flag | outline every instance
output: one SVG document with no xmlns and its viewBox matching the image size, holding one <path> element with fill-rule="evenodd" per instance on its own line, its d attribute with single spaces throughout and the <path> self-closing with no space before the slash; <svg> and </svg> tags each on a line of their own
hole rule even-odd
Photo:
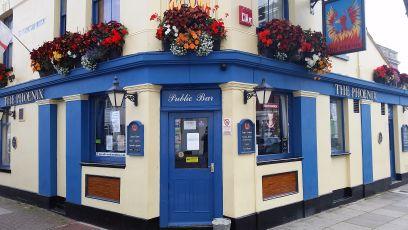
<svg viewBox="0 0 408 230">
<path fill-rule="evenodd" d="M 10 42 L 12 41 L 13 37 L 12 31 L 0 20 L 0 49 L 3 53 L 6 50 Z"/>
</svg>

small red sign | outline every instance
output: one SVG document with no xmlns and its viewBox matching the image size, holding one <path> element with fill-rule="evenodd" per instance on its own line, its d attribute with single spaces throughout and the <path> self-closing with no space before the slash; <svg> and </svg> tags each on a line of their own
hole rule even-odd
<svg viewBox="0 0 408 230">
<path fill-rule="evenodd" d="M 251 27 L 253 24 L 253 18 L 252 9 L 243 6 L 239 6 L 239 23 L 242 25 Z"/>
</svg>

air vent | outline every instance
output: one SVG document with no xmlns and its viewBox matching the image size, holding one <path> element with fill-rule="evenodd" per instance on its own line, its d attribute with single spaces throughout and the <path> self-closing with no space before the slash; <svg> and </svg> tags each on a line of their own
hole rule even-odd
<svg viewBox="0 0 408 230">
<path fill-rule="evenodd" d="M 354 99 L 353 102 L 353 109 L 354 113 L 360 113 L 360 105 L 359 100 Z"/>
<path fill-rule="evenodd" d="M 386 115 L 385 110 L 385 104 L 383 103 L 381 103 L 381 115 Z"/>
</svg>

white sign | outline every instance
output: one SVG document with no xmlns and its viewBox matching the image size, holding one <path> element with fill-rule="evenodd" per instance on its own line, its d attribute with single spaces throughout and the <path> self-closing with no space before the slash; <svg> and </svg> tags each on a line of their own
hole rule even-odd
<svg viewBox="0 0 408 230">
<path fill-rule="evenodd" d="M 112 111 L 111 114 L 111 120 L 112 128 L 113 132 L 117 133 L 120 132 L 120 111 Z"/>
<path fill-rule="evenodd" d="M 232 122 L 231 118 L 224 118 L 223 121 L 223 134 L 226 135 L 231 135 L 232 133 Z"/>
<path fill-rule="evenodd" d="M 200 149 L 200 146 L 199 133 L 187 133 L 187 150 L 190 151 L 195 151 Z"/>
<path fill-rule="evenodd" d="M 113 136 L 111 135 L 107 135 L 106 138 L 106 150 L 108 151 L 112 151 L 113 149 Z"/>
<path fill-rule="evenodd" d="M 125 135 L 118 135 L 117 138 L 117 151 L 125 151 Z"/>
<path fill-rule="evenodd" d="M 184 121 L 184 130 L 196 130 L 196 121 Z"/>
</svg>

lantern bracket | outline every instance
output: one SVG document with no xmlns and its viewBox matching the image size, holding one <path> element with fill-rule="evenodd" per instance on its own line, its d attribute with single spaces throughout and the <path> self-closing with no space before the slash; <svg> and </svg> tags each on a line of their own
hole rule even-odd
<svg viewBox="0 0 408 230">
<path fill-rule="evenodd" d="M 126 93 L 125 98 L 126 98 L 133 102 L 134 104 L 134 106 L 138 106 L 138 95 L 137 93 L 131 94 Z"/>
<path fill-rule="evenodd" d="M 244 90 L 244 104 L 247 104 L 248 100 L 257 94 L 256 93 L 255 91 L 250 91 Z"/>
<path fill-rule="evenodd" d="M 321 0 L 310 0 L 310 12 L 313 16 L 314 14 L 314 8 L 317 3 L 318 2 Z"/>
</svg>

